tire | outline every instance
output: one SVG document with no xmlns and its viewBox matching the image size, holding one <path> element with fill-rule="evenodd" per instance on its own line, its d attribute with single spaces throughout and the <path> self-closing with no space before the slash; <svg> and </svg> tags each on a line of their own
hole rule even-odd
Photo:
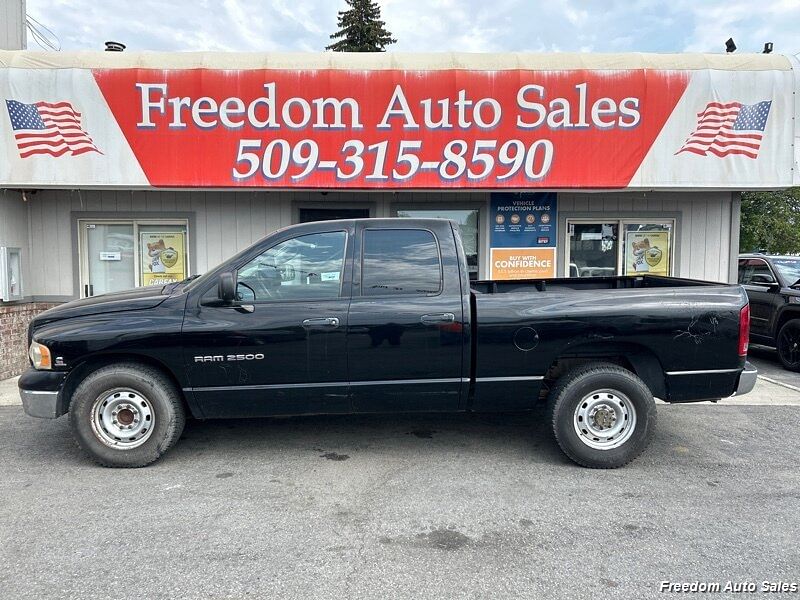
<svg viewBox="0 0 800 600">
<path fill-rule="evenodd" d="M 793 319 L 786 322 L 779 330 L 776 340 L 776 347 L 779 358 L 784 368 L 791 371 L 800 372 L 800 319 Z"/>
<path fill-rule="evenodd" d="M 69 410 L 69 422 L 74 437 L 80 447 L 101 466 L 128 468 L 143 467 L 158 459 L 177 442 L 183 430 L 186 416 L 181 396 L 169 378 L 156 368 L 134 363 L 120 363 L 103 367 L 87 376 L 78 386 L 73 396 Z"/>
<path fill-rule="evenodd" d="M 638 457 L 652 441 L 656 425 L 656 407 L 652 394 L 643 381 L 630 371 L 611 363 L 589 363 L 576 368 L 559 378 L 548 396 L 548 414 L 555 438 L 562 451 L 574 462 L 584 467 L 610 469 L 622 467 Z"/>
</svg>

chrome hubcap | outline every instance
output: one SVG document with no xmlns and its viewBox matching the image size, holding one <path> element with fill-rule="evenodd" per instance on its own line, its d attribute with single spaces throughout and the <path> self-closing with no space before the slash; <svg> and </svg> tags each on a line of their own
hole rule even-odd
<svg viewBox="0 0 800 600">
<path fill-rule="evenodd" d="M 586 395 L 578 405 L 575 411 L 573 420 L 575 432 L 583 443 L 594 449 L 605 450 L 619 447 L 630 438 L 636 428 L 636 411 L 630 399 L 619 391 L 607 389 L 601 389 Z"/>
<path fill-rule="evenodd" d="M 137 447 L 145 443 L 151 434 L 155 423 L 155 417 L 149 401 L 139 393 L 130 389 L 123 388 L 105 392 L 98 397 L 93 406 L 92 413 L 92 427 L 96 437 L 105 444 L 118 449 L 129 449 Z"/>
</svg>

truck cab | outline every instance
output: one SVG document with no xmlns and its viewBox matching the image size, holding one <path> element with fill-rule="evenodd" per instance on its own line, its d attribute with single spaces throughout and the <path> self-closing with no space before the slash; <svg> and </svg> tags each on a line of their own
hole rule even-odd
<svg viewBox="0 0 800 600">
<path fill-rule="evenodd" d="M 280 414 L 459 410 L 467 381 L 463 380 L 469 327 L 469 288 L 459 267 L 453 228 L 448 221 L 377 220 L 315 222 L 286 229 L 227 263 L 223 271 L 198 281 L 188 289 L 182 335 L 187 384 L 184 389 L 206 418 L 262 416 Z M 223 272 L 233 277 L 219 279 Z"/>
</svg>

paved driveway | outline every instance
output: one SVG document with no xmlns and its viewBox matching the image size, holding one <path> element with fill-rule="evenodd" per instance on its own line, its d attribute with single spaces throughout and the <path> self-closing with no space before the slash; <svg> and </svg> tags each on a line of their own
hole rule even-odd
<svg viewBox="0 0 800 600">
<path fill-rule="evenodd" d="M 649 452 L 624 470 L 596 471 L 573 467 L 559 452 L 541 421 L 542 414 L 489 416 L 324 417 L 189 423 L 183 441 L 161 462 L 141 470 L 110 470 L 94 466 L 73 446 L 65 419 L 50 421 L 25 418 L 19 406 L 0 408 L 0 598 L 383 598 L 504 597 L 635 598 L 672 597 L 658 592 L 660 581 L 800 581 L 800 406 L 659 406 L 659 431 Z"/>
<path fill-rule="evenodd" d="M 784 369 L 774 349 L 763 346 L 754 346 L 749 347 L 748 358 L 759 370 L 759 374 L 769 380 L 791 386 L 800 392 L 800 373 L 795 372 Z"/>
</svg>

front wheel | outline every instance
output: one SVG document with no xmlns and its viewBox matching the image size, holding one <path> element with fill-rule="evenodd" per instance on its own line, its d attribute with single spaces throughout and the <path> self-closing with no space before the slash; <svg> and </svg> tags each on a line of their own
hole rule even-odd
<svg viewBox="0 0 800 600">
<path fill-rule="evenodd" d="M 562 376 L 551 391 L 548 400 L 550 419 L 556 440 L 564 453 L 573 461 L 583 466 L 593 468 L 617 468 L 625 465 L 641 454 L 651 441 L 655 431 L 656 419 L 656 407 L 650 390 L 637 376 L 622 367 L 606 363 L 592 363 L 580 367 Z"/>
<path fill-rule="evenodd" d="M 71 428 L 78 445 L 101 465 L 109 467 L 141 467 L 153 462 L 174 445 L 181 435 L 185 422 L 185 411 L 178 390 L 163 373 L 153 367 L 132 363 L 106 365 L 88 376 L 77 386 L 68 412 Z"/>
<path fill-rule="evenodd" d="M 780 361 L 786 369 L 797 372 L 800 371 L 800 319 L 794 319 L 785 323 L 780 329 L 777 338 L 776 347 Z"/>
</svg>

